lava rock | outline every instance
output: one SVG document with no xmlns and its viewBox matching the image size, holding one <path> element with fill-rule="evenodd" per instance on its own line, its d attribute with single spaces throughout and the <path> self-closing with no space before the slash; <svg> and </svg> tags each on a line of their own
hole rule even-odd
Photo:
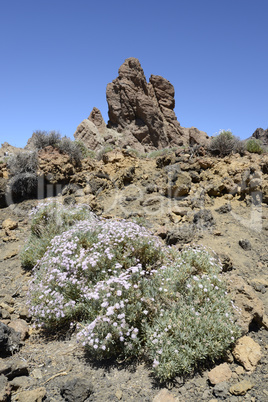
<svg viewBox="0 0 268 402">
<path fill-rule="evenodd" d="M 91 383 L 87 377 L 83 377 L 80 375 L 72 375 L 61 387 L 61 394 L 64 399 L 65 397 L 65 401 L 72 402 L 84 402 L 93 392 L 93 388 Z"/>
</svg>

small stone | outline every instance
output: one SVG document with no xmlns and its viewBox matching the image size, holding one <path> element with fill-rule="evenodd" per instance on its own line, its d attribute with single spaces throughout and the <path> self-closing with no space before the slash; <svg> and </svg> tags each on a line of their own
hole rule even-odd
<svg viewBox="0 0 268 402">
<path fill-rule="evenodd" d="M 211 395 L 211 391 L 207 389 L 203 392 L 202 399 L 206 401 L 208 400 L 208 399 Z"/>
<path fill-rule="evenodd" d="M 223 399 L 227 397 L 228 393 L 228 383 L 226 382 L 222 382 L 217 384 L 216 384 L 213 390 L 213 394 L 218 398 L 222 398 Z"/>
<path fill-rule="evenodd" d="M 2 228 L 5 230 L 13 230 L 17 228 L 18 226 L 18 222 L 14 221 L 9 218 L 5 220 L 4 220 L 2 224 Z"/>
<path fill-rule="evenodd" d="M 10 314 L 14 313 L 14 308 L 3 302 L 1 302 L 0 305 L 1 308 L 5 310 Z"/>
<path fill-rule="evenodd" d="M 5 254 L 4 258 L 3 259 L 3 260 L 7 260 L 12 258 L 18 254 L 18 250 L 16 250 L 18 249 L 11 251 Z"/>
<path fill-rule="evenodd" d="M 239 362 L 246 370 L 251 372 L 254 371 L 257 365 L 261 358 L 261 348 L 259 344 L 257 343 L 251 338 L 247 336 L 243 336 L 242 338 L 238 339 L 232 353 L 237 362 Z"/>
<path fill-rule="evenodd" d="M 229 367 L 227 363 L 224 363 L 217 366 L 211 370 L 208 374 L 208 378 L 211 384 L 214 385 L 218 384 L 224 381 L 228 381 L 231 377 L 232 376 L 232 372 Z"/>
<path fill-rule="evenodd" d="M 81 377 L 81 375 L 73 375 L 66 379 L 66 380 L 62 386 L 60 391 L 63 398 L 69 402 L 82 402 L 90 396 L 93 392 L 93 388 L 89 378 L 87 377 Z"/>
<path fill-rule="evenodd" d="M 46 396 L 46 390 L 44 387 L 40 387 L 30 391 L 25 391 L 21 392 L 14 396 L 14 402 L 42 402 Z"/>
<path fill-rule="evenodd" d="M 240 241 L 239 239 L 239 245 L 245 250 L 251 250 L 251 244 L 249 240 L 245 239 L 241 239 Z"/>
<path fill-rule="evenodd" d="M 245 373 L 245 371 L 243 367 L 241 366 L 239 366 L 235 368 L 235 371 L 237 375 L 241 375 Z"/>
<path fill-rule="evenodd" d="M 27 337 L 28 339 L 29 333 L 29 327 L 27 323 L 24 320 L 20 319 L 14 319 L 16 320 L 12 320 L 8 326 L 11 328 L 12 328 L 17 332 L 21 334 L 21 340 L 24 341 Z"/>
<path fill-rule="evenodd" d="M 32 380 L 30 377 L 24 376 L 20 376 L 22 377 L 17 377 L 10 381 L 9 383 L 12 391 L 15 391 L 19 389 L 20 388 L 24 388 L 24 389 L 30 386 L 32 382 Z"/>
<path fill-rule="evenodd" d="M 238 396 L 239 395 L 245 395 L 247 391 L 251 389 L 253 386 L 253 384 L 247 380 L 244 380 L 240 382 L 233 385 L 229 388 L 229 392 L 234 395 Z"/>
<path fill-rule="evenodd" d="M 10 401 L 11 388 L 10 387 L 7 379 L 4 375 L 0 375 L 0 401 L 2 402 L 6 402 Z"/>
<path fill-rule="evenodd" d="M 153 402 L 174 402 L 176 401 L 174 397 L 171 392 L 166 389 L 162 389 L 153 399 Z"/>
<path fill-rule="evenodd" d="M 42 373 L 40 369 L 34 369 L 31 373 L 31 375 L 33 378 L 40 379 L 43 377 Z"/>
<path fill-rule="evenodd" d="M 121 389 L 117 389 L 115 393 L 115 395 L 119 401 L 120 400 L 122 399 L 123 393 Z"/>
<path fill-rule="evenodd" d="M 16 377 L 22 376 L 26 376 L 29 374 L 28 371 L 28 364 L 20 360 L 14 360 L 8 363 L 9 362 L 2 362 L 0 359 L 0 375 L 3 374 L 9 379 L 7 380 L 11 380 Z"/>
<path fill-rule="evenodd" d="M 265 329 L 268 330 L 268 316 L 265 314 L 263 317 L 262 324 Z"/>
<path fill-rule="evenodd" d="M 223 205 L 215 210 L 217 212 L 220 214 L 225 214 L 231 211 L 232 209 L 231 205 L 226 203 L 226 204 Z"/>
<path fill-rule="evenodd" d="M 11 317 L 10 313 L 6 310 L 5 309 L 1 309 L 1 317 L 5 320 L 7 320 L 11 318 Z"/>
<path fill-rule="evenodd" d="M 22 319 L 26 320 L 30 320 L 32 316 L 31 315 L 28 308 L 24 306 L 23 307 L 19 309 L 19 317 Z"/>
</svg>

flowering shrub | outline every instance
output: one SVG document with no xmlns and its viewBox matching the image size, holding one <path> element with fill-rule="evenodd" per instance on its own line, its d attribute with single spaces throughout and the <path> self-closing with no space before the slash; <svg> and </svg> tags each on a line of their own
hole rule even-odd
<svg viewBox="0 0 268 402">
<path fill-rule="evenodd" d="M 116 357 L 143 357 L 152 362 L 154 374 L 163 382 L 179 374 L 186 374 L 207 358 L 214 359 L 219 357 L 239 335 L 239 331 L 233 321 L 232 305 L 226 293 L 224 283 L 220 277 L 221 268 L 214 257 L 204 250 L 199 248 L 187 250 L 180 254 L 170 248 L 164 248 L 159 239 L 153 236 L 144 228 L 132 222 L 109 220 L 90 221 L 84 219 L 51 240 L 49 248 L 35 266 L 29 292 L 30 311 L 36 319 L 36 326 L 55 329 L 68 325 L 77 327 L 77 339 L 97 359 Z"/>
<path fill-rule="evenodd" d="M 31 233 L 29 238 L 20 255 L 21 259 L 21 263 L 24 268 L 33 268 L 37 262 L 44 254 L 52 239 L 57 235 L 68 229 L 71 226 L 78 221 L 87 219 L 93 222 L 96 220 L 93 213 L 89 209 L 87 206 L 83 205 L 64 206 L 59 203 L 52 201 L 53 202 L 42 203 L 36 208 L 31 213 L 32 220 L 31 225 Z"/>
</svg>

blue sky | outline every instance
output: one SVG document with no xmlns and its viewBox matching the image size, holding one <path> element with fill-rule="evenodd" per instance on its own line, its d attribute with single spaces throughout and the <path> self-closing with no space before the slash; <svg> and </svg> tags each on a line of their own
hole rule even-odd
<svg viewBox="0 0 268 402">
<path fill-rule="evenodd" d="M 0 0 L 0 144 L 6 141 L 15 146 L 25 146 L 34 130 L 58 130 L 62 134 L 72 138 L 78 124 L 89 115 L 94 106 L 101 110 L 104 120 L 108 120 L 108 107 L 106 101 L 106 85 L 118 76 L 118 69 L 127 57 L 139 58 L 147 79 L 153 74 L 161 75 L 169 80 L 175 87 L 176 113 L 178 120 L 183 127 L 196 127 L 212 136 L 221 129 L 231 129 L 234 134 L 243 138 L 249 137 L 257 127 L 268 128 L 268 33 L 267 26 L 268 0 L 167 0 L 162 2 L 147 0 L 124 1 L 56 0 Z"/>
</svg>

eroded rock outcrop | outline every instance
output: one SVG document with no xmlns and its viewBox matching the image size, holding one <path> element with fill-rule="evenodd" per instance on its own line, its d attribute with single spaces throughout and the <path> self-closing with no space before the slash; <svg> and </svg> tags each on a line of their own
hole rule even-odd
<svg viewBox="0 0 268 402">
<path fill-rule="evenodd" d="M 253 134 L 252 135 L 253 138 L 257 138 L 256 139 L 261 141 L 264 145 L 268 145 L 268 127 L 265 131 L 263 128 L 257 128 Z"/>
<path fill-rule="evenodd" d="M 109 119 L 107 127 L 106 127 L 100 112 L 97 108 L 93 108 L 89 118 L 83 121 L 78 127 L 74 135 L 75 139 L 82 140 L 90 149 L 98 149 L 102 146 L 108 144 L 112 144 L 122 148 L 134 148 L 140 151 L 149 151 L 155 149 L 160 149 L 168 147 L 186 145 L 205 144 L 208 140 L 206 133 L 202 132 L 195 128 L 185 128 L 181 127 L 174 112 L 175 102 L 175 93 L 173 85 L 166 79 L 157 75 L 151 75 L 148 83 L 138 58 L 129 58 L 123 63 L 119 69 L 117 78 L 107 85 L 106 94 Z"/>
</svg>

